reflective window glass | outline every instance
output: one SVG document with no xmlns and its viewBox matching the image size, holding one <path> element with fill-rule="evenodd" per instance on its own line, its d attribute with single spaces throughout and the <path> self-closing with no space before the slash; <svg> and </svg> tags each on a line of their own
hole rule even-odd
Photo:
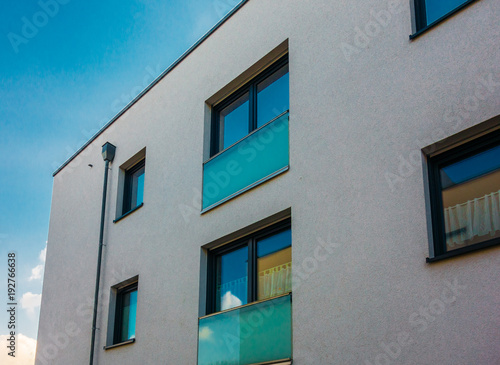
<svg viewBox="0 0 500 365">
<path fill-rule="evenodd" d="M 467 2 L 469 0 L 425 0 L 426 14 L 427 20 L 427 24 L 430 24 L 452 11 L 461 5 Z"/>
<path fill-rule="evenodd" d="M 137 305 L 137 290 L 123 294 L 122 301 L 122 314 L 120 342 L 135 338 L 136 313 Z"/>
<path fill-rule="evenodd" d="M 258 276 L 257 299 L 261 300 L 277 296 L 291 291 L 292 279 L 291 232 L 289 229 L 257 241 L 257 272 Z"/>
<path fill-rule="evenodd" d="M 257 85 L 257 127 L 261 127 L 263 125 L 289 109 L 289 82 L 288 65 L 286 65 L 262 82 Z"/>
<path fill-rule="evenodd" d="M 224 310 L 239 306 L 247 303 L 248 287 L 248 247 L 244 247 L 226 254 L 218 255 L 216 264 L 217 268 L 216 291 L 216 311 Z"/>
<path fill-rule="evenodd" d="M 132 204 L 131 202 L 132 207 L 135 207 L 143 203 L 144 185 L 145 167 L 142 167 L 139 171 L 135 172 L 132 177 Z"/>
<path fill-rule="evenodd" d="M 143 203 L 144 193 L 145 167 L 145 160 L 143 160 L 138 163 L 125 171 L 125 183 L 123 199 L 123 203 L 122 214 L 126 213 Z"/>
<path fill-rule="evenodd" d="M 223 137 L 223 149 L 227 148 L 244 137 L 249 133 L 249 94 L 245 92 L 245 94 L 225 108 L 220 113 L 220 123 L 222 128 L 221 133 Z"/>
<path fill-rule="evenodd" d="M 235 241 L 234 246 L 222 247 L 210 252 L 211 269 L 209 273 L 210 290 L 208 311 L 212 313 L 237 307 L 257 301 L 265 300 L 292 292 L 292 271 L 291 234 L 290 223 L 288 219 L 272 226 Z"/>
<path fill-rule="evenodd" d="M 463 159 L 440 169 L 441 184 L 446 241 L 446 251 L 448 251 L 483 242 L 491 239 L 500 237 L 500 146 L 496 146 L 487 150 Z"/>
<path fill-rule="evenodd" d="M 289 110 L 289 77 L 288 56 L 285 55 L 254 78 L 242 86 L 224 100 L 214 105 L 213 112 L 210 154 L 214 155 L 242 140 L 252 132 Z"/>
</svg>

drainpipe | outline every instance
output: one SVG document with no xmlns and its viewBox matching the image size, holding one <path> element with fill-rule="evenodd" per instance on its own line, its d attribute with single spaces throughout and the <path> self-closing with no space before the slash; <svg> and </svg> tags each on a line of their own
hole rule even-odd
<svg viewBox="0 0 500 365">
<path fill-rule="evenodd" d="M 102 155 L 105 162 L 105 166 L 102 201 L 101 218 L 100 226 L 99 245 L 96 277 L 94 301 L 91 344 L 90 355 L 90 365 L 93 365 L 95 341 L 98 301 L 100 281 L 101 265 L 103 245 L 106 201 L 109 164 L 114 158 L 116 147 L 107 141 L 102 147 Z"/>
</svg>

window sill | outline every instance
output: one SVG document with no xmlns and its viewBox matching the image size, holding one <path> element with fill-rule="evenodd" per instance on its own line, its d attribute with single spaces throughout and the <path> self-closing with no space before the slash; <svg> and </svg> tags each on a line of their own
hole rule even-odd
<svg viewBox="0 0 500 365">
<path fill-rule="evenodd" d="M 142 203 L 137 206 L 124 214 L 119 217 L 117 217 L 114 221 L 113 219 L 113 223 L 116 223 L 126 217 L 142 207 L 145 204 L 143 203 Z"/>
<path fill-rule="evenodd" d="M 456 250 L 450 251 L 444 254 L 433 257 L 427 257 L 426 260 L 427 263 L 431 263 L 462 255 L 467 253 L 476 251 L 484 249 L 495 246 L 500 245 L 500 238 L 491 240 L 470 246 L 464 247 Z"/>
<path fill-rule="evenodd" d="M 135 342 L 135 338 L 129 340 L 115 344 L 103 347 L 104 350 L 109 350 L 114 348 L 123 346 L 134 343 Z"/>
<path fill-rule="evenodd" d="M 426 32 L 437 25 L 455 14 L 472 3 L 476 1 L 477 0 L 469 0 L 443 16 L 421 29 L 414 33 L 409 36 L 409 39 L 412 40 L 416 38 L 422 34 Z"/>
</svg>

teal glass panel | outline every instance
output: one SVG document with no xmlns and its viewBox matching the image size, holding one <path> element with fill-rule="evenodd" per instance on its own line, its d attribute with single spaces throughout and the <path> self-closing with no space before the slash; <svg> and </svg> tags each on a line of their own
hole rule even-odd
<svg viewBox="0 0 500 365">
<path fill-rule="evenodd" d="M 137 193 L 136 206 L 141 205 L 139 204 L 143 203 L 144 185 L 144 179 L 145 175 L 143 171 L 142 174 L 138 176 L 137 181 Z"/>
<path fill-rule="evenodd" d="M 273 174 L 289 166 L 289 135 L 288 120 L 289 112 L 252 133 L 242 140 L 205 163 L 203 171 L 203 210 L 215 205 L 236 195 L 245 189 L 253 187 Z"/>
<path fill-rule="evenodd" d="M 438 19 L 443 16 L 449 13 L 469 0 L 427 0 L 425 1 L 427 20 L 427 24 L 430 24 Z"/>
<path fill-rule="evenodd" d="M 136 320 L 137 304 L 137 291 L 134 291 L 130 293 L 130 306 L 128 322 L 128 332 L 127 336 L 129 340 L 130 339 L 135 338 Z"/>
<path fill-rule="evenodd" d="M 121 342 L 126 341 L 135 337 L 136 314 L 137 306 L 137 290 L 130 292 L 123 295 L 122 304 L 123 305 L 122 312 L 122 319 L 120 339 Z"/>
<path fill-rule="evenodd" d="M 291 296 L 287 295 L 270 300 L 243 307 L 200 319 L 199 326 L 198 365 L 246 365 L 292 358 L 292 333 Z"/>
</svg>

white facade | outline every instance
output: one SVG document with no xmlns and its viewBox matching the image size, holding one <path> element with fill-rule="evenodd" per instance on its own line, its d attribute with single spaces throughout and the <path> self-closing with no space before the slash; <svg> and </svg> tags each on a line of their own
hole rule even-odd
<svg viewBox="0 0 500 365">
<path fill-rule="evenodd" d="M 500 364 L 500 279 L 500 250 L 498 246 L 427 264 L 425 258 L 433 255 L 424 148 L 472 127 L 492 129 L 499 124 L 500 106 L 500 1 L 479 0 L 411 41 L 413 1 L 334 1 L 252 0 L 240 8 L 55 175 L 40 320 L 36 364 L 85 364 L 89 357 L 104 166 L 100 147 L 108 141 L 116 146 L 116 156 L 110 166 L 96 343 L 95 364 L 197 364 L 198 318 L 205 315 L 207 249 L 286 217 L 291 216 L 293 269 L 296 281 L 293 290 L 293 364 Z M 209 158 L 211 107 L 284 54 L 288 52 L 290 81 L 289 170 L 201 215 L 202 163 Z M 138 275 L 139 279 L 135 343 L 107 350 L 111 287 Z M 120 167 L 143 149 L 146 155 L 144 206 L 116 223 L 122 191 Z"/>
</svg>

